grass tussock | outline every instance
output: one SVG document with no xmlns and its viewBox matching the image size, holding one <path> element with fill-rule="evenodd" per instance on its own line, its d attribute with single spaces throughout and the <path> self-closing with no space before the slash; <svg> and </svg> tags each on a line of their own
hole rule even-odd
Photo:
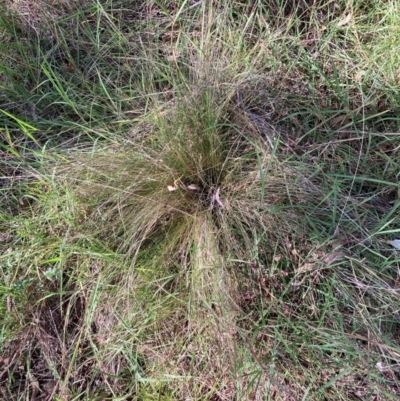
<svg viewBox="0 0 400 401">
<path fill-rule="evenodd" d="M 9 1 L 0 7 L 0 34 L 2 42 L 0 97 L 0 384 L 1 398 L 12 400 L 325 400 L 394 400 L 399 398 L 398 265 L 396 241 L 398 234 L 398 126 L 397 5 L 392 2 L 365 1 L 235 2 L 104 1 L 64 3 L 36 0 L 30 8 L 24 0 Z"/>
</svg>

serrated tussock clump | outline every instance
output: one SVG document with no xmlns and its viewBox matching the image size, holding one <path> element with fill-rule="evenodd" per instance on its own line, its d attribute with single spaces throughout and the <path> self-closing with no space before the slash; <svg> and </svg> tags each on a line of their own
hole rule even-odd
<svg viewBox="0 0 400 401">
<path fill-rule="evenodd" d="M 250 238 L 253 231 L 274 243 L 279 236 L 284 236 L 293 226 L 285 227 L 285 221 L 288 217 L 292 222 L 300 217 L 310 200 L 307 180 L 287 164 L 280 163 L 268 141 L 247 136 L 245 130 L 234 123 L 234 117 L 216 104 L 211 94 L 206 92 L 189 100 L 185 99 L 169 117 L 155 113 L 153 130 L 144 141 L 120 149 L 96 153 L 73 160 L 70 174 L 78 178 L 75 183 L 78 192 L 91 211 L 88 223 L 92 230 L 94 224 L 100 237 L 110 242 L 110 246 L 127 257 L 135 265 L 141 252 L 152 247 L 162 247 L 165 252 L 161 265 L 191 259 L 185 254 L 191 254 L 193 245 L 198 241 L 196 227 L 205 219 L 212 223 L 211 233 L 226 259 L 242 257 L 243 250 L 252 248 L 251 242 L 243 249 L 243 240 Z"/>
</svg>

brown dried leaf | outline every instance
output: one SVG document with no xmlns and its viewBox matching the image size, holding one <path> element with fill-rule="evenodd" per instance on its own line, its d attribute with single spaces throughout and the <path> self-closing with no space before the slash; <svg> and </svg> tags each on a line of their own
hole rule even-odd
<svg viewBox="0 0 400 401">
<path fill-rule="evenodd" d="M 329 265 L 338 260 L 343 259 L 345 258 L 345 254 L 342 252 L 332 252 L 323 259 L 326 264 Z"/>
<path fill-rule="evenodd" d="M 339 21 L 338 25 L 339 27 L 347 25 L 351 20 L 352 18 L 352 13 L 348 13 L 350 14 L 346 14 L 348 15 L 346 16 L 340 21 Z"/>
<path fill-rule="evenodd" d="M 316 263 L 305 263 L 299 267 L 297 271 L 299 273 L 303 273 L 313 271 L 315 269 Z"/>
<path fill-rule="evenodd" d="M 198 185 L 194 184 L 191 184 L 187 186 L 187 189 L 195 191 L 200 190 L 200 187 Z"/>
</svg>

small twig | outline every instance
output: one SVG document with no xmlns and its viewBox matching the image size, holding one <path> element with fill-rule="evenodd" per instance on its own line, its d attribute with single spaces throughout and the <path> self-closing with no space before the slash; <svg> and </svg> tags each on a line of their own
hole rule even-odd
<svg viewBox="0 0 400 401">
<path fill-rule="evenodd" d="M 215 203 L 217 203 L 223 210 L 224 206 L 221 200 L 219 195 L 220 191 L 220 188 L 218 187 L 215 193 L 214 195 L 213 193 L 211 200 L 210 209 L 213 209 Z"/>
<path fill-rule="evenodd" d="M 200 5 L 201 5 L 202 1 L 203 0 L 201 0 L 183 10 L 181 13 L 181 14 L 189 10 L 190 9 L 194 8 Z"/>
<path fill-rule="evenodd" d="M 218 204 L 221 208 L 224 208 L 224 206 L 221 201 L 219 196 L 220 188 L 218 187 L 215 195 L 215 199 Z"/>
</svg>

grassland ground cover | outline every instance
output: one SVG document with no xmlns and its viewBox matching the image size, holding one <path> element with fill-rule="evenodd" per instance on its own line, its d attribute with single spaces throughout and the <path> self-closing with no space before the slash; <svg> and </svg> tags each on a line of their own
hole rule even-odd
<svg viewBox="0 0 400 401">
<path fill-rule="evenodd" d="M 4 0 L 0 10 L 0 400 L 121 400 L 206 401 L 248 400 L 383 401 L 400 399 L 400 296 L 399 241 L 400 7 L 397 1 L 360 0 L 242 1 L 186 0 L 96 1 Z"/>
</svg>

